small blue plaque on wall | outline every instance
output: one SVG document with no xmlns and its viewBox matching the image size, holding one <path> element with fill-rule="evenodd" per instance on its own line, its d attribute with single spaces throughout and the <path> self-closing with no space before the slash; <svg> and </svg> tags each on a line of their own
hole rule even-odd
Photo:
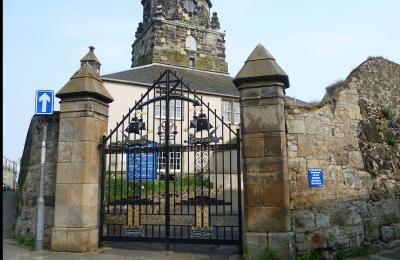
<svg viewBox="0 0 400 260">
<path fill-rule="evenodd" d="M 308 181 L 309 187 L 323 187 L 324 185 L 324 181 L 323 170 L 319 168 L 309 168 L 308 171 Z"/>
</svg>

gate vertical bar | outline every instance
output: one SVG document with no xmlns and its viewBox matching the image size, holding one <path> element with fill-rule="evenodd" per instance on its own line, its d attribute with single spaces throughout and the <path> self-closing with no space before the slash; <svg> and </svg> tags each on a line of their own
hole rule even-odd
<svg viewBox="0 0 400 260">
<path fill-rule="evenodd" d="M 242 228 L 242 201 L 241 182 L 241 149 L 240 144 L 241 140 L 240 135 L 240 129 L 237 129 L 237 145 L 236 149 L 237 153 L 237 169 L 238 189 L 238 207 L 239 227 L 239 239 L 240 255 L 243 255 L 243 247 Z"/>
<path fill-rule="evenodd" d="M 101 177 L 100 184 L 101 184 L 100 188 L 101 192 L 100 197 L 100 218 L 99 237 L 99 241 L 98 245 L 100 249 L 103 245 L 103 239 L 104 211 L 104 201 L 105 185 L 105 181 L 106 155 L 105 151 L 106 147 L 106 136 L 102 136 L 101 151 L 101 166 L 100 179 Z"/>
<path fill-rule="evenodd" d="M 170 252 L 170 244 L 169 240 L 170 234 L 170 206 L 169 183 L 169 170 L 170 166 L 169 157 L 169 153 L 170 125 L 170 121 L 169 117 L 170 113 L 170 81 L 170 71 L 168 70 L 166 74 L 166 110 L 165 137 L 166 163 L 166 171 L 165 169 L 166 177 L 165 202 L 165 216 L 166 228 L 165 226 L 166 231 L 165 235 L 166 241 L 166 250 Z"/>
</svg>

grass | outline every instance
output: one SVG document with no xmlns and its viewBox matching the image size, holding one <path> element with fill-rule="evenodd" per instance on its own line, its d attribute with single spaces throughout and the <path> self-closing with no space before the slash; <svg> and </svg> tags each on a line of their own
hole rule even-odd
<svg viewBox="0 0 400 260">
<path fill-rule="evenodd" d="M 320 250 L 311 250 L 313 251 L 309 251 L 304 255 L 296 257 L 296 260 L 325 260 L 326 258 L 322 255 L 322 251 Z"/>
<path fill-rule="evenodd" d="M 350 258 L 360 257 L 365 256 L 370 256 L 371 254 L 370 250 L 367 246 L 363 246 L 359 248 L 349 249 L 339 249 L 336 254 L 336 259 L 339 260 L 344 260 Z"/>
<path fill-rule="evenodd" d="M 392 112 L 390 108 L 388 107 L 384 107 L 386 108 L 383 108 L 381 112 L 382 112 L 382 113 L 386 119 L 391 119 L 392 115 Z"/>
<path fill-rule="evenodd" d="M 146 195 L 146 190 L 148 195 L 155 194 L 165 194 L 166 188 L 166 181 L 152 180 L 130 180 L 128 183 L 125 176 L 122 177 L 117 175 L 114 179 L 112 174 L 110 181 L 109 176 L 106 177 L 105 200 L 106 203 L 117 201 L 121 199 L 125 199 L 128 197 L 127 193 L 129 187 L 129 196 L 133 196 L 133 195 L 145 197 Z M 182 177 L 181 181 L 179 179 L 175 181 L 171 180 L 169 182 L 169 192 L 177 192 L 181 190 L 181 189 L 186 192 L 187 190 L 195 187 L 195 186 L 199 187 L 203 186 L 212 189 L 215 185 L 207 180 L 202 180 L 189 175 L 189 177 Z"/>
<path fill-rule="evenodd" d="M 34 250 L 35 244 L 35 243 L 34 239 L 30 238 L 18 238 L 15 240 L 19 243 L 17 244 L 23 245 L 27 247 L 31 250 Z"/>
<path fill-rule="evenodd" d="M 344 82 L 342 79 L 340 79 L 326 87 L 326 92 L 325 96 L 327 96 L 325 97 L 335 95 L 337 90 Z"/>
<path fill-rule="evenodd" d="M 278 260 L 277 253 L 272 250 L 268 248 L 265 248 L 263 254 L 261 258 L 263 260 Z"/>
</svg>

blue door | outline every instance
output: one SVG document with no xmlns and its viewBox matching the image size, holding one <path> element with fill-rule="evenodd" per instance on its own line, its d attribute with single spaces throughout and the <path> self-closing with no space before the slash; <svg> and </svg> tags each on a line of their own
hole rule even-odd
<svg viewBox="0 0 400 260">
<path fill-rule="evenodd" d="M 134 152 L 130 149 L 128 149 L 127 158 L 127 167 L 128 171 L 127 174 L 129 181 L 134 179 L 138 180 L 140 179 L 144 180 L 148 180 L 157 179 L 157 163 L 158 153 L 154 152 Z M 157 142 L 148 141 L 147 145 L 136 145 L 131 148 L 136 148 L 140 147 L 145 148 L 157 148 Z"/>
</svg>

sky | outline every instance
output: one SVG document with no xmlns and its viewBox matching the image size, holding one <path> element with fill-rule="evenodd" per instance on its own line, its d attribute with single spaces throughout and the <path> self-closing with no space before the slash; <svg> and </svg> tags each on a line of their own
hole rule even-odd
<svg viewBox="0 0 400 260">
<path fill-rule="evenodd" d="M 337 0 L 333 1 L 309 0 L 214 0 L 212 11 L 218 12 L 222 31 L 226 32 L 226 52 L 230 75 L 235 76 L 255 46 L 260 43 L 266 47 L 289 76 L 291 86 L 287 91 L 287 95 L 306 101 L 317 101 L 323 98 L 326 87 L 337 80 L 345 79 L 350 72 L 370 56 L 381 56 L 400 64 L 400 0 Z M 102 63 L 101 73 L 105 74 L 130 69 L 131 47 L 137 27 L 142 17 L 142 7 L 139 0 L 35 0 L 3 0 L 3 155 L 12 160 L 20 160 L 29 126 L 35 107 L 34 97 L 36 89 L 47 89 L 60 90 L 79 67 L 79 61 L 88 51 L 88 46 L 94 45 L 96 55 Z M 55 110 L 59 109 L 59 99 L 55 101 Z"/>
</svg>

